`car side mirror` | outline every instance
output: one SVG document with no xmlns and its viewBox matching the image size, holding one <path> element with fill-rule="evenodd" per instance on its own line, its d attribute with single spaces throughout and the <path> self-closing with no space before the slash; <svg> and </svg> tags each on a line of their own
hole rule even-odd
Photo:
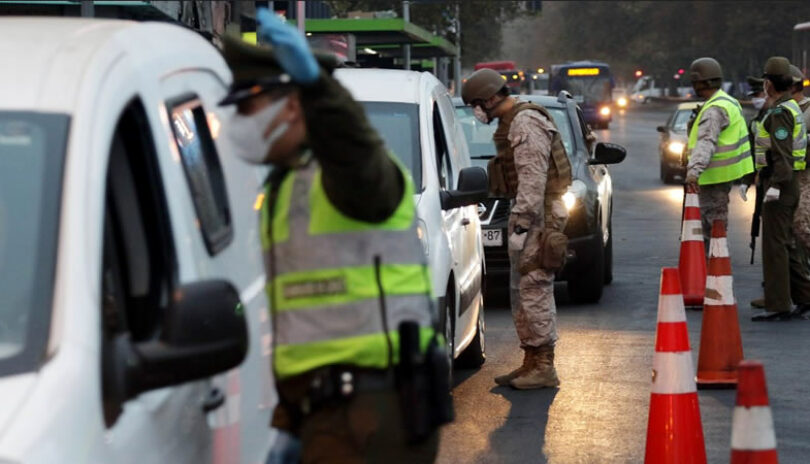
<svg viewBox="0 0 810 464">
<path fill-rule="evenodd" d="M 665 133 L 667 130 L 665 126 L 658 126 L 657 125 L 656 130 L 661 133 Z"/>
<path fill-rule="evenodd" d="M 184 285 L 175 291 L 163 318 L 160 335 L 156 339 L 140 342 L 132 341 L 128 333 L 119 334 L 112 341 L 104 360 L 105 384 L 105 394 L 115 398 L 121 403 L 144 392 L 209 377 L 239 366 L 245 358 L 248 348 L 248 335 L 244 312 L 238 293 L 231 284 L 223 280 L 209 280 Z"/>
<path fill-rule="evenodd" d="M 488 180 L 486 171 L 480 167 L 469 167 L 461 170 L 459 174 L 458 185 L 458 190 L 445 190 L 440 193 L 441 206 L 443 210 L 447 210 L 479 203 L 488 197 Z"/>
<path fill-rule="evenodd" d="M 594 157 L 587 162 L 590 165 L 617 164 L 623 161 L 626 156 L 626 149 L 620 145 L 609 143 L 599 142 L 596 146 L 594 153 Z"/>
</svg>

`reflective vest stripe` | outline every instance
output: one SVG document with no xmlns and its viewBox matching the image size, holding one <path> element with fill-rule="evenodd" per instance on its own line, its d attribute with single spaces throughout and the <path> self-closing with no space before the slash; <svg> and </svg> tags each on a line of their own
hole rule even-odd
<svg viewBox="0 0 810 464">
<path fill-rule="evenodd" d="M 277 327 L 277 344 L 297 344 L 326 341 L 332 339 L 379 333 L 383 325 L 379 298 L 374 298 L 342 305 L 331 305 L 326 308 L 278 312 L 275 319 Z M 410 295 L 396 298 L 386 299 L 387 324 L 391 330 L 397 329 L 402 321 L 413 321 L 428 327 L 431 323 L 429 312 L 423 310 L 428 303 L 426 295 Z"/>
<path fill-rule="evenodd" d="M 361 368 L 375 368 L 380 369 L 388 367 L 388 344 L 384 331 L 378 333 L 303 344 L 279 344 L 276 348 L 275 356 L 277 376 L 282 379 L 291 377 L 323 366 L 348 363 Z M 388 334 L 393 350 L 392 357 L 394 364 L 398 363 L 399 357 L 398 349 L 399 343 L 399 334 L 397 330 L 391 330 Z M 432 328 L 424 327 L 420 329 L 421 350 L 425 350 L 430 340 L 434 335 Z"/>
<path fill-rule="evenodd" d="M 750 144 L 746 122 L 742 115 L 741 108 L 738 102 L 719 89 L 703 106 L 697 116 L 697 123 L 693 124 L 689 135 L 688 150 L 690 154 L 697 144 L 700 119 L 708 108 L 719 107 L 727 113 L 729 121 L 728 126 L 721 131 L 718 137 L 717 146 L 705 170 L 700 174 L 699 185 L 708 185 L 722 183 L 736 180 L 753 171 L 754 168 L 750 160 Z"/>
<path fill-rule="evenodd" d="M 351 267 L 279 274 L 274 280 L 272 289 L 276 292 L 276 311 L 280 312 L 305 308 L 315 308 L 323 306 L 350 303 L 370 298 L 379 299 L 379 290 L 374 265 L 364 267 Z M 430 292 L 427 269 L 422 265 L 382 265 L 380 269 L 381 283 L 386 296 L 417 294 L 426 294 Z"/>
</svg>

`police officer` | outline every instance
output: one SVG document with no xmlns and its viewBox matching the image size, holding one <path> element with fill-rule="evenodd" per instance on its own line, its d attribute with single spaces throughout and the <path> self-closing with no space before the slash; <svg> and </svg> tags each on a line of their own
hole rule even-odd
<svg viewBox="0 0 810 464">
<path fill-rule="evenodd" d="M 523 364 L 509 373 L 495 378 L 496 384 L 521 389 L 529 389 L 559 386 L 559 382 L 554 365 L 554 347 L 557 340 L 556 315 L 553 288 L 556 267 L 562 265 L 561 259 L 557 262 L 553 259 L 535 265 L 542 258 L 565 255 L 564 235 L 561 241 L 552 240 L 561 236 L 567 220 L 567 211 L 561 199 L 571 182 L 571 168 L 557 128 L 547 110 L 537 105 L 519 101 L 509 95 L 509 91 L 499 73 L 490 69 L 481 69 L 472 74 L 463 85 L 462 96 L 464 103 L 471 106 L 477 119 L 486 124 L 498 119 L 498 127 L 493 136 L 498 155 L 489 163 L 490 190 L 493 195 L 511 198 L 513 203 L 508 223 L 508 245 L 511 267 L 510 294 L 513 318 L 524 355 Z"/>
<path fill-rule="evenodd" d="M 796 172 L 798 179 L 800 195 L 799 203 L 794 216 L 794 222 L 793 227 L 795 239 L 806 256 L 810 249 L 810 172 L 806 169 Z M 791 90 L 793 100 L 797 103 L 801 112 L 806 127 L 810 127 L 810 99 L 803 94 L 805 76 L 797 66 L 791 64 L 790 69 L 793 83 Z"/>
<path fill-rule="evenodd" d="M 705 101 L 690 128 L 687 149 L 688 161 L 686 179 L 687 188 L 698 191 L 703 227 L 704 241 L 708 242 L 711 235 L 711 227 L 714 220 L 721 220 L 727 223 L 729 194 L 733 183 L 753 171 L 750 155 L 750 146 L 747 127 L 739 102 L 721 89 L 723 78 L 721 67 L 714 58 L 705 57 L 694 60 L 690 67 L 690 78 L 696 94 Z M 742 184 L 739 191 L 742 198 L 746 199 L 747 186 Z"/>
<path fill-rule="evenodd" d="M 387 149 L 349 93 L 318 64 L 302 35 L 265 9 L 258 10 L 259 37 L 273 46 L 256 47 L 228 37 L 223 53 L 234 74 L 233 88 L 221 104 L 235 104 L 238 110 L 226 127 L 233 151 L 248 162 L 275 166 L 267 184 L 261 211 L 260 231 L 268 278 L 267 286 L 273 324 L 273 365 L 279 397 L 272 425 L 301 438 L 303 463 L 350 462 L 433 462 L 437 451 L 437 428 L 406 445 L 409 433 L 405 426 L 408 410 L 421 409 L 419 403 L 403 403 L 395 385 L 394 368 L 399 369 L 407 355 L 397 334 L 401 322 L 409 321 L 422 341 L 413 344 L 417 356 L 434 334 L 428 274 L 424 254 L 415 229 L 414 187 L 408 173 L 387 154 Z M 410 380 L 396 376 L 397 384 Z"/>
<path fill-rule="evenodd" d="M 757 136 L 757 145 L 765 148 L 765 159 L 757 157 L 760 185 L 765 191 L 762 208 L 762 246 L 765 311 L 752 317 L 753 321 L 789 320 L 794 314 L 804 313 L 810 300 L 810 278 L 806 265 L 794 248 L 792 229 L 795 210 L 799 199 L 799 188 L 796 173 L 805 169 L 806 128 L 798 105 L 791 98 L 792 79 L 788 60 L 783 57 L 770 57 L 766 63 L 764 71 L 766 93 L 773 102 L 761 124 Z M 791 298 L 798 306 L 797 313 L 792 313 Z"/>
</svg>

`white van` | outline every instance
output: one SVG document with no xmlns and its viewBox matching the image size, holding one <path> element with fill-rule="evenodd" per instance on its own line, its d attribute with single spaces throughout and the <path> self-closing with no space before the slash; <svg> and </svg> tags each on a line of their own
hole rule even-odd
<svg viewBox="0 0 810 464">
<path fill-rule="evenodd" d="M 269 367 L 269 343 L 264 277 L 254 204 L 261 189 L 261 173 L 227 155 L 218 134 L 229 111 L 215 106 L 226 92 L 231 75 L 217 50 L 194 32 L 166 24 L 54 18 L 6 18 L 0 19 L 0 206 L 0 463 L 142 463 L 263 462 L 271 443 L 270 414 L 276 400 Z"/>
<path fill-rule="evenodd" d="M 462 366 L 479 367 L 485 361 L 485 331 L 483 294 L 484 256 L 477 205 L 488 195 L 485 170 L 472 166 L 464 134 L 456 120 L 454 107 L 446 88 L 435 76 L 426 72 L 374 69 L 338 69 L 334 75 L 364 107 L 371 123 L 377 130 L 400 161 L 411 171 L 416 187 L 417 214 L 420 220 L 419 234 L 428 257 L 434 291 L 439 300 L 440 320 L 451 351 Z"/>
</svg>

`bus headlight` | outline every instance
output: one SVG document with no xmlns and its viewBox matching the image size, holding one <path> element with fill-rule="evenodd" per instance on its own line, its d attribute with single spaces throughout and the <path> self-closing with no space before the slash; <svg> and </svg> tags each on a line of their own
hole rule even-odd
<svg viewBox="0 0 810 464">
<path fill-rule="evenodd" d="M 579 180 L 574 180 L 572 184 L 568 189 L 568 190 L 562 197 L 563 202 L 566 208 L 569 212 L 573 210 L 576 206 L 578 201 L 585 197 L 587 191 L 587 187 L 583 181 Z"/>
<path fill-rule="evenodd" d="M 670 153 L 678 155 L 682 155 L 685 147 L 685 144 L 679 141 L 673 141 L 668 144 L 667 148 Z"/>
</svg>

